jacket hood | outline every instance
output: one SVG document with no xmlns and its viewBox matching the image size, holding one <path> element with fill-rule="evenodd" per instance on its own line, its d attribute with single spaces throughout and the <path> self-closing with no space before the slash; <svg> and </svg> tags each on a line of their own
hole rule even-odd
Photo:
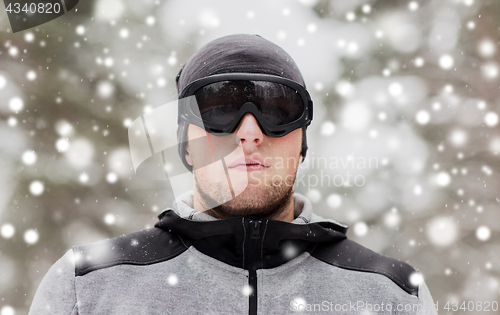
<svg viewBox="0 0 500 315">
<path fill-rule="evenodd" d="M 206 214 L 198 215 L 192 213 L 187 217 L 181 217 L 180 213 L 188 214 L 190 206 L 186 208 L 186 204 L 178 203 L 176 208 L 177 212 L 172 209 L 167 209 L 159 215 L 159 221 L 155 227 L 177 234 L 187 246 L 193 246 L 202 253 L 236 267 L 248 269 L 249 255 L 253 259 L 257 259 L 256 268 L 271 268 L 281 265 L 305 252 L 311 252 L 318 244 L 330 242 L 338 242 L 346 239 L 347 226 L 337 222 L 323 219 L 313 214 L 310 208 L 310 202 L 303 196 L 295 193 L 294 197 L 299 206 L 295 210 L 299 210 L 302 203 L 302 213 L 291 223 L 261 218 L 252 218 L 242 217 L 220 220 L 211 217 L 206 220 L 202 220 Z M 306 215 L 310 218 L 314 222 L 307 222 Z M 197 215 L 198 220 L 192 220 Z M 189 194 L 184 196 L 189 198 Z"/>
</svg>

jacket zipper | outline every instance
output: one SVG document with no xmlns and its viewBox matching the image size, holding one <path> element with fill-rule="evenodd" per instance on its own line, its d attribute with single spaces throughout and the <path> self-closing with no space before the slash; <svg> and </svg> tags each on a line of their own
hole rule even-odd
<svg viewBox="0 0 500 315">
<path fill-rule="evenodd" d="M 249 315 L 257 315 L 257 274 L 256 272 L 259 267 L 260 260 L 261 242 L 260 243 L 261 235 L 260 231 L 262 220 L 248 220 L 250 231 L 248 240 L 247 255 L 246 263 L 249 273 L 249 285 L 251 289 L 251 293 L 249 296 Z"/>
</svg>

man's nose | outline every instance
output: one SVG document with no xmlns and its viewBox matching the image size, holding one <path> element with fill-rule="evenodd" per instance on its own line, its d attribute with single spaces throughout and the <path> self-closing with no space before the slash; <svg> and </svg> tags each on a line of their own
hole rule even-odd
<svg viewBox="0 0 500 315">
<path fill-rule="evenodd" d="M 245 145 L 256 145 L 256 146 L 260 145 L 263 140 L 264 135 L 258 124 L 256 119 L 251 113 L 247 113 L 242 119 L 238 127 L 234 133 L 239 137 L 242 144 Z"/>
</svg>

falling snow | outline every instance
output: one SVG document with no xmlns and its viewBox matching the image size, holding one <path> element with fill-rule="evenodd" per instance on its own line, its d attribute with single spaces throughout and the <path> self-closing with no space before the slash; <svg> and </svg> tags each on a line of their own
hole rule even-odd
<svg viewBox="0 0 500 315">
<path fill-rule="evenodd" d="M 78 10 L 78 19 L 68 23 L 68 32 L 58 35 L 60 24 L 54 21 L 27 30 L 17 37 L 5 32 L 1 45 L 0 98 L 2 144 L 0 235 L 7 248 L 0 251 L 0 265 L 12 260 L 27 271 L 11 278 L 0 277 L 2 300 L 0 315 L 24 314 L 46 269 L 70 246 L 155 225 L 151 216 L 171 205 L 171 191 L 160 183 L 138 179 L 132 167 L 127 131 L 134 120 L 177 97 L 175 77 L 192 52 L 225 30 L 259 34 L 285 48 L 299 65 L 314 103 L 314 121 L 308 128 L 308 151 L 306 159 L 357 156 L 378 161 L 374 167 L 303 168 L 302 174 L 320 176 L 360 176 L 366 180 L 364 185 L 297 187 L 296 192 L 303 194 L 311 201 L 315 214 L 349 224 L 348 237 L 374 250 L 411 263 L 425 272 L 411 275 L 409 281 L 418 285 L 424 278 L 436 300 L 469 300 L 475 297 L 497 299 L 500 287 L 498 230 L 500 134 L 498 130 L 500 109 L 497 98 L 500 64 L 498 60 L 498 3 L 469 0 L 437 1 L 407 1 L 384 6 L 375 1 L 319 1 L 277 2 L 273 8 L 266 0 L 245 7 L 228 1 L 193 7 L 184 1 L 148 2 L 140 10 L 129 0 L 94 0 L 87 10 Z M 164 280 L 168 286 L 177 286 L 182 275 L 169 274 Z M 298 251 L 292 245 L 284 248 L 285 257 L 294 257 Z M 240 293 L 248 297 L 253 291 L 249 285 L 243 285 Z M 25 256 L 10 253 L 23 243 Z M 165 164 L 166 173 L 176 171 L 174 164 Z M 297 304 L 307 304 L 303 297 L 292 297 Z M 134 239 L 130 245 L 139 248 L 143 245 Z"/>
<path fill-rule="evenodd" d="M 29 186 L 29 190 L 32 195 L 37 196 L 41 195 L 44 192 L 45 188 L 44 183 L 40 181 L 36 180 L 32 182 L 31 182 Z"/>
<path fill-rule="evenodd" d="M 38 242 L 39 238 L 39 235 L 37 231 L 32 229 L 28 229 L 30 230 L 25 231 L 23 238 L 26 243 L 32 245 Z"/>
<path fill-rule="evenodd" d="M 15 233 L 15 228 L 12 224 L 8 223 L 4 223 L 0 228 L 0 234 L 1 234 L 3 238 L 8 239 L 12 237 Z"/>
<path fill-rule="evenodd" d="M 455 243 L 457 239 L 458 235 L 458 227 L 456 221 L 451 217 L 436 217 L 429 222 L 427 232 L 427 236 L 430 242 L 435 245 L 441 247 L 446 247 L 451 245 Z"/>
<path fill-rule="evenodd" d="M 454 60 L 452 56 L 448 55 L 444 55 L 439 58 L 439 64 L 443 69 L 447 70 L 452 68 L 454 64 Z"/>
</svg>

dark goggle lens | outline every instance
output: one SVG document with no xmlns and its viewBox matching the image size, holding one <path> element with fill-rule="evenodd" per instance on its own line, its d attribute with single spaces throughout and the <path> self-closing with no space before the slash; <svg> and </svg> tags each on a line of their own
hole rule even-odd
<svg viewBox="0 0 500 315">
<path fill-rule="evenodd" d="M 192 112 L 199 112 L 203 121 L 215 124 L 224 125 L 232 121 L 237 115 L 243 104 L 250 102 L 256 105 L 264 120 L 271 125 L 276 126 L 284 125 L 297 120 L 303 115 L 305 108 L 305 102 L 297 91 L 286 85 L 280 83 L 264 81 L 254 81 L 236 80 L 234 81 L 222 81 L 209 84 L 199 89 L 195 92 L 198 108 Z"/>
</svg>

